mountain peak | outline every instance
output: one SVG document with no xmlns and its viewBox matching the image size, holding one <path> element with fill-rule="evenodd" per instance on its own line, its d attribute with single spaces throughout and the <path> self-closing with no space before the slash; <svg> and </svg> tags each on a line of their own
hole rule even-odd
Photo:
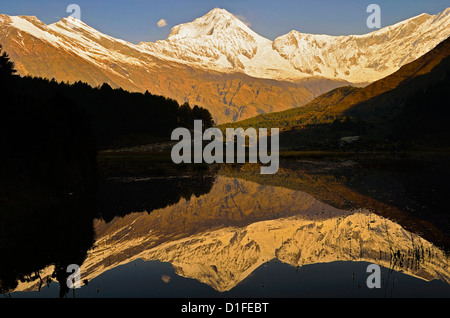
<svg viewBox="0 0 450 318">
<path fill-rule="evenodd" d="M 68 28 L 67 27 L 73 28 L 90 29 L 94 29 L 81 20 L 70 16 L 69 17 L 65 17 L 63 18 L 59 21 L 53 24 L 48 25 L 50 26 L 54 25 L 55 26 Z"/>
<path fill-rule="evenodd" d="M 214 8 L 205 15 L 206 16 L 211 16 L 209 15 L 217 16 L 230 17 L 234 17 L 235 19 L 235 16 L 225 9 L 219 8 Z"/>
<path fill-rule="evenodd" d="M 210 21 L 212 21 L 218 24 L 233 21 L 237 23 L 243 23 L 240 19 L 236 17 L 236 16 L 225 9 L 219 8 L 214 8 L 206 14 L 198 19 L 202 19 Z"/>
<path fill-rule="evenodd" d="M 215 36 L 229 32 L 233 33 L 237 32 L 241 33 L 242 32 L 252 36 L 257 36 L 247 25 L 236 17 L 236 16 L 224 9 L 218 8 L 214 8 L 202 17 L 198 18 L 191 22 L 175 26 L 168 37 L 187 38 L 207 36 Z"/>
</svg>

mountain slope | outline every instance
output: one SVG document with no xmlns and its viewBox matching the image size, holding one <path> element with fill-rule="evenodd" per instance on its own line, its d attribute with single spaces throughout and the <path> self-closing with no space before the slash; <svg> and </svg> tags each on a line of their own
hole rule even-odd
<svg viewBox="0 0 450 318">
<path fill-rule="evenodd" d="M 283 57 L 290 61 L 295 68 L 304 73 L 331 78 L 341 78 L 353 83 L 364 82 L 372 82 L 388 76 L 404 65 L 413 61 L 432 49 L 438 44 L 448 37 L 450 25 L 450 7 L 444 11 L 436 15 L 423 14 L 364 35 L 336 36 L 306 34 L 294 31 L 275 39 L 273 46 Z"/>
<path fill-rule="evenodd" d="M 11 17 L 0 14 L 0 42 L 15 64 L 19 74 L 48 78 L 54 78 L 58 81 L 82 81 L 94 86 L 99 86 L 105 82 L 114 87 L 121 87 L 125 90 L 143 92 L 147 90 L 153 94 L 165 96 L 176 100 L 180 103 L 188 102 L 192 105 L 198 105 L 209 109 L 216 122 L 227 122 L 255 116 L 259 114 L 301 106 L 319 94 L 347 83 L 343 81 L 313 78 L 308 78 L 298 82 L 282 81 L 252 77 L 239 72 L 227 73 L 192 67 L 188 64 L 163 59 L 150 51 L 146 51 L 139 46 L 107 36 L 91 28 L 82 22 L 71 18 L 64 19 L 54 24 L 47 26 L 34 17 Z"/>
<path fill-rule="evenodd" d="M 287 79 L 296 79 L 308 77 L 301 74 L 292 66 L 290 62 L 282 58 L 272 46 L 272 41 L 257 34 L 232 14 L 223 9 L 214 9 L 202 17 L 197 19 L 192 22 L 176 26 L 172 30 L 167 40 L 154 43 L 140 43 L 140 47 L 155 53 L 162 57 L 190 63 L 200 67 L 219 71 L 232 72 L 238 71 L 255 77 L 286 80 Z"/>
<path fill-rule="evenodd" d="M 393 133 L 399 134 L 400 124 L 403 130 L 415 130 L 412 126 L 408 126 L 402 116 L 408 116 L 410 122 L 419 123 L 423 127 L 434 127 L 433 132 L 441 136 L 440 142 L 435 139 L 435 143 L 443 142 L 447 137 L 441 134 L 446 126 L 442 122 L 449 116 L 446 107 L 446 98 L 447 92 L 445 88 L 448 81 L 450 70 L 450 38 L 445 40 L 428 53 L 401 68 L 396 72 L 361 89 L 339 88 L 320 96 L 300 109 L 294 109 L 265 115 L 223 126 L 224 127 L 246 127 L 250 125 L 256 127 L 280 127 L 286 130 L 280 136 L 282 145 L 290 147 L 299 147 L 313 144 L 328 147 L 334 147 L 338 139 L 345 136 L 378 134 L 375 138 L 394 138 Z M 415 104 L 415 110 L 411 107 L 406 111 L 404 104 Z M 425 92 L 420 101 L 419 106 L 417 94 Z M 426 113 L 426 122 L 421 116 Z M 427 105 L 428 100 L 433 105 Z M 433 109 L 434 117 L 431 111 Z"/>
<path fill-rule="evenodd" d="M 283 111 L 266 114 L 261 115 L 234 123 L 230 123 L 219 125 L 220 129 L 225 129 L 231 127 L 235 128 L 239 127 L 246 129 L 250 127 L 259 128 L 265 128 L 269 127 L 278 128 L 282 131 L 289 128 L 303 126 L 310 124 L 318 123 L 321 119 L 323 112 L 335 106 L 345 98 L 356 93 L 360 88 L 349 86 L 343 86 L 335 89 L 319 96 L 304 106 Z"/>
<path fill-rule="evenodd" d="M 317 96 L 338 87 L 352 83 L 371 82 L 395 71 L 407 62 L 424 54 L 448 36 L 449 9 L 435 16 L 421 15 L 365 35 L 336 37 L 302 34 L 295 31 L 272 41 L 257 34 L 232 14 L 222 9 L 215 9 L 192 22 L 174 27 L 166 40 L 135 45 L 106 35 L 73 18 L 65 18 L 54 24 L 46 25 L 34 17 L 0 15 L 0 42 L 15 63 L 19 74 L 36 76 L 71 82 L 80 80 L 94 86 L 107 82 L 113 87 L 121 87 L 127 90 L 143 92 L 147 90 L 154 94 L 167 96 L 181 103 L 187 102 L 208 108 L 217 122 L 222 123 L 245 119 L 261 114 L 302 106 Z"/>
<path fill-rule="evenodd" d="M 432 50 L 418 59 L 404 66 L 393 74 L 373 83 L 345 99 L 335 107 L 330 113 L 337 114 L 345 112 L 346 114 L 360 117 L 366 119 L 370 119 L 382 115 L 386 115 L 392 111 L 398 110 L 399 106 L 409 97 L 418 91 L 426 88 L 442 80 L 449 69 L 450 43 L 449 37 Z"/>
</svg>

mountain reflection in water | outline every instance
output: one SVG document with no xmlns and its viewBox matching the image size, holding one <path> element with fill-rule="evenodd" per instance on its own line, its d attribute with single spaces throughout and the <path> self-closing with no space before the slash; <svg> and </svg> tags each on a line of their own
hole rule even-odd
<svg viewBox="0 0 450 318">
<path fill-rule="evenodd" d="M 359 262 L 374 263 L 424 281 L 439 280 L 447 286 L 450 282 L 450 271 L 448 267 L 448 255 L 440 243 L 448 241 L 445 234 L 434 231 L 437 244 L 422 237 L 421 233 L 413 232 L 414 224 L 423 225 L 420 219 L 406 216 L 396 207 L 361 194 L 357 195 L 347 188 L 343 191 L 343 184 L 327 184 L 323 178 L 313 178 L 306 184 L 303 179 L 302 188 L 311 192 L 296 190 L 286 172 L 295 175 L 292 170 L 282 170 L 278 181 L 271 176 L 265 184 L 252 173 L 252 168 L 238 169 L 225 168 L 217 176 L 200 179 L 211 183 L 206 193 L 188 193 L 167 206 L 146 211 L 137 211 L 94 221 L 95 241 L 81 267 L 82 279 L 91 282 L 121 266 L 141 260 L 170 263 L 178 276 L 194 279 L 211 287 L 219 293 L 229 292 L 264 265 L 273 260 L 298 268 L 315 264 L 331 264 L 341 262 Z M 353 198 L 353 207 L 339 199 L 324 196 L 324 203 L 316 199 L 320 187 L 322 195 L 328 191 L 336 196 Z M 15 291 L 28 291 L 36 289 L 36 283 L 22 282 Z M 49 266 L 41 271 L 41 277 L 49 276 L 53 269 Z M 132 186 L 138 188 L 140 182 L 151 182 L 151 180 L 136 180 Z M 284 179 L 285 187 L 270 184 Z M 409 221 L 404 225 L 396 221 L 395 217 Z M 375 210 L 370 207 L 389 209 L 389 213 Z M 243 178 L 258 179 L 258 183 Z M 362 202 L 366 202 L 370 206 L 363 206 Z"/>
</svg>

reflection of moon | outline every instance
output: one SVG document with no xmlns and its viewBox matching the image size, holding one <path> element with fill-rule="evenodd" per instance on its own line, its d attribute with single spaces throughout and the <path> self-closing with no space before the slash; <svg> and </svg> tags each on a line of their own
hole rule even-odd
<svg viewBox="0 0 450 318">
<path fill-rule="evenodd" d="M 162 275 L 161 280 L 166 283 L 169 283 L 171 279 L 171 277 L 167 275 Z"/>
</svg>

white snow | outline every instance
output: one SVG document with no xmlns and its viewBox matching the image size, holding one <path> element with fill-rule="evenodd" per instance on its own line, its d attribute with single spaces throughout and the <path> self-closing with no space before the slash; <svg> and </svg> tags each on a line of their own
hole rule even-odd
<svg viewBox="0 0 450 318">
<path fill-rule="evenodd" d="M 274 40 L 274 47 L 282 56 L 288 60 L 298 69 L 309 74 L 343 79 L 356 83 L 374 81 L 391 74 L 404 65 L 416 59 L 430 50 L 450 35 L 450 7 L 443 12 L 433 16 L 427 14 L 423 14 L 367 34 L 361 35 L 338 36 L 318 35 L 306 34 L 293 31 Z"/>
<path fill-rule="evenodd" d="M 449 36 L 450 25 L 450 8 L 436 15 L 422 14 L 370 33 L 362 35 L 337 36 L 308 34 L 292 31 L 272 41 L 257 34 L 232 14 L 223 9 L 214 9 L 205 15 L 191 22 L 175 26 L 167 39 L 162 41 L 134 44 L 103 34 L 79 20 L 71 18 L 65 18 L 58 22 L 47 26 L 33 17 L 28 17 L 29 21 L 24 17 L 13 16 L 11 26 L 73 53 L 101 67 L 105 67 L 105 60 L 115 61 L 121 65 L 146 65 L 144 60 L 154 57 L 186 64 L 196 67 L 223 72 L 241 72 L 254 77 L 287 80 L 295 80 L 315 76 L 346 80 L 353 83 L 365 83 L 375 81 L 393 73 L 401 67 L 426 53 Z"/>
<path fill-rule="evenodd" d="M 214 9 L 204 16 L 191 22 L 174 27 L 168 39 L 154 43 L 141 43 L 139 47 L 163 58 L 210 69 L 228 72 L 240 72 L 256 77 L 279 79 L 299 79 L 312 76 L 319 76 L 336 79 L 344 79 L 354 83 L 365 83 L 377 80 L 393 73 L 405 64 L 410 62 L 429 51 L 435 46 L 449 36 L 450 8 L 434 16 L 423 14 L 367 34 L 360 35 L 337 36 L 308 34 L 292 31 L 278 38 L 273 42 L 255 33 L 242 22 L 224 9 Z"/>
<path fill-rule="evenodd" d="M 11 25 L 20 30 L 34 35 L 36 37 L 48 42 L 52 44 L 58 44 L 59 40 L 56 36 L 39 28 L 32 23 L 28 21 L 24 18 L 20 16 L 12 16 L 10 17 L 12 21 Z"/>
</svg>

